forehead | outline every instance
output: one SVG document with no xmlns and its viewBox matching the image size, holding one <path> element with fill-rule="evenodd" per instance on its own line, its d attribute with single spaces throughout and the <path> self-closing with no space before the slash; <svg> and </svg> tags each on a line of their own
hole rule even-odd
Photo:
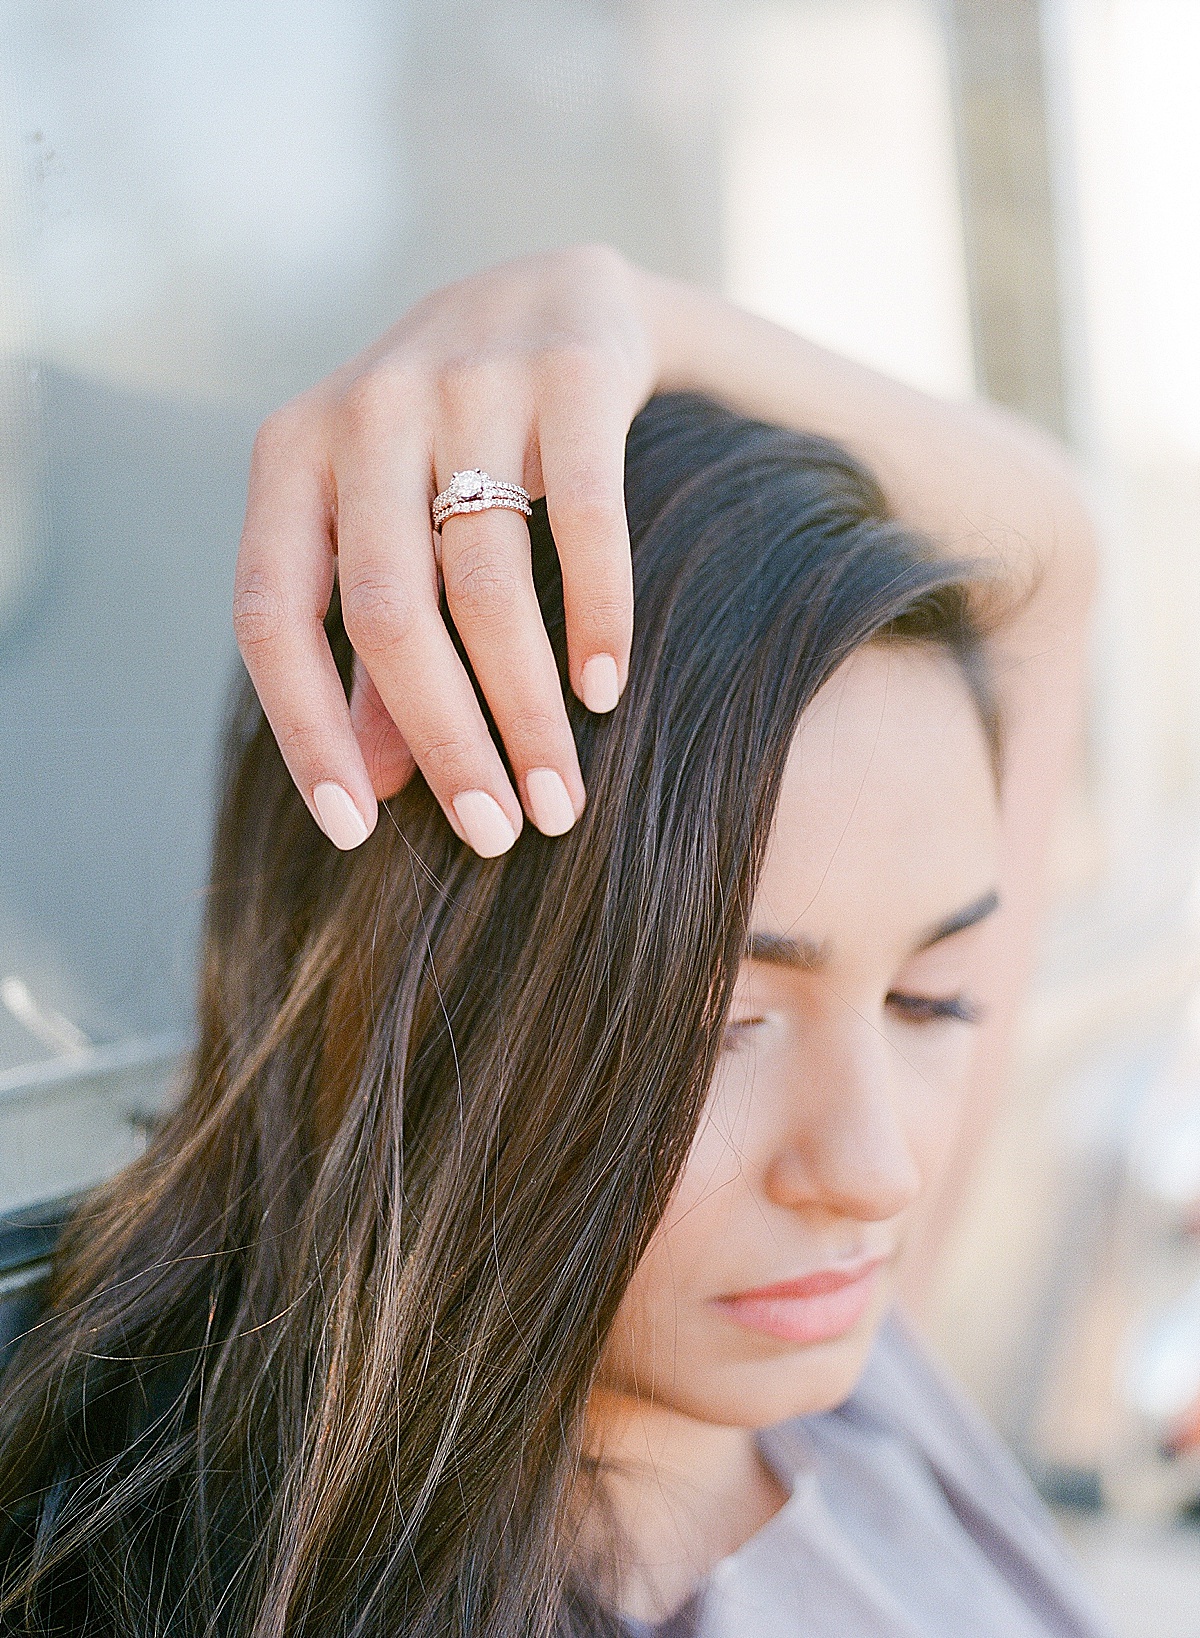
<svg viewBox="0 0 1200 1638">
<path fill-rule="evenodd" d="M 951 656 L 927 644 L 875 643 L 852 654 L 816 696 L 798 727 L 787 764 L 775 824 L 755 903 L 753 924 L 758 930 L 804 935 L 834 946 L 857 940 L 899 946 L 995 886 L 999 819 L 991 759 L 984 731 L 965 679 Z"/>
</svg>

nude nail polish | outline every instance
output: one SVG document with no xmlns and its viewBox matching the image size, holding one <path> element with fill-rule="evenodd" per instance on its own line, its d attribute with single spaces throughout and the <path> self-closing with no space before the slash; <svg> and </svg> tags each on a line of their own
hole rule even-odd
<svg viewBox="0 0 1200 1638">
<path fill-rule="evenodd" d="M 313 789 L 312 801 L 322 828 L 330 841 L 338 848 L 344 851 L 352 850 L 362 844 L 369 836 L 369 828 L 349 793 L 336 782 L 322 782 Z"/>
<path fill-rule="evenodd" d="M 452 806 L 468 844 L 480 857 L 489 858 L 502 854 L 512 847 L 516 839 L 516 832 L 502 809 L 492 796 L 481 790 L 470 790 L 461 793 L 452 800 Z"/>
<path fill-rule="evenodd" d="M 581 674 L 581 698 L 587 709 L 595 713 L 609 713 L 616 707 L 620 697 L 619 680 L 616 663 L 612 656 L 605 654 L 592 656 L 583 666 Z"/>
<path fill-rule="evenodd" d="M 564 781 L 555 770 L 548 768 L 536 768 L 528 771 L 525 781 L 529 805 L 535 823 L 544 835 L 557 836 L 569 830 L 575 822 L 574 808 Z"/>
</svg>

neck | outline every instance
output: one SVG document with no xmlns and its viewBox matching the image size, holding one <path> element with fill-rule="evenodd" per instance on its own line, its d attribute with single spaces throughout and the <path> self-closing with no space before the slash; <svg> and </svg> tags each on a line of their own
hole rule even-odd
<svg viewBox="0 0 1200 1638">
<path fill-rule="evenodd" d="M 781 1508 L 787 1493 L 760 1456 L 753 1430 L 711 1424 L 666 1406 L 599 1386 L 588 1404 L 587 1447 L 600 1469 L 600 1501 L 585 1521 L 584 1540 L 590 1558 L 601 1566 L 599 1592 L 619 1612 L 643 1620 L 661 1620 L 683 1604 L 718 1561 L 735 1551 Z"/>
</svg>

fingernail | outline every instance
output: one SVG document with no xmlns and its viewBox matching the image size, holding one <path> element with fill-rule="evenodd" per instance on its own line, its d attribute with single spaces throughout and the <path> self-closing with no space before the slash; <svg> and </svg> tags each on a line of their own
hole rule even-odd
<svg viewBox="0 0 1200 1638">
<path fill-rule="evenodd" d="M 322 782 L 313 789 L 312 800 L 320 823 L 329 840 L 338 848 L 344 851 L 352 850 L 362 844 L 370 834 L 367 824 L 347 791 L 336 782 Z"/>
<path fill-rule="evenodd" d="M 489 794 L 481 790 L 470 790 L 456 795 L 451 804 L 458 819 L 468 844 L 476 853 L 485 858 L 495 857 L 509 850 L 516 840 L 516 832 L 500 806 Z"/>
<path fill-rule="evenodd" d="M 549 836 L 558 836 L 569 830 L 575 822 L 575 812 L 564 781 L 555 770 L 548 768 L 534 768 L 526 774 L 526 786 L 528 799 L 534 821 L 542 833 Z"/>
<path fill-rule="evenodd" d="M 612 711 L 618 703 L 620 695 L 617 665 L 612 656 L 605 654 L 592 656 L 584 665 L 581 674 L 581 697 L 587 709 L 595 713 L 606 713 Z"/>
</svg>

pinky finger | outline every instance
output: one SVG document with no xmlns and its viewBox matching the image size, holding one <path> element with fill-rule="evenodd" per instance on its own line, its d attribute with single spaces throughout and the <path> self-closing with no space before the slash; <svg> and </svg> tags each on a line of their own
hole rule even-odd
<svg viewBox="0 0 1200 1638">
<path fill-rule="evenodd" d="M 571 681 L 575 693 L 590 711 L 604 713 L 615 708 L 626 681 L 633 630 L 633 585 L 630 543 L 624 503 L 624 451 L 629 419 L 604 399 L 583 409 L 577 397 L 569 403 L 552 399 L 544 409 L 539 430 L 540 456 L 549 518 L 561 565 Z"/>
</svg>

